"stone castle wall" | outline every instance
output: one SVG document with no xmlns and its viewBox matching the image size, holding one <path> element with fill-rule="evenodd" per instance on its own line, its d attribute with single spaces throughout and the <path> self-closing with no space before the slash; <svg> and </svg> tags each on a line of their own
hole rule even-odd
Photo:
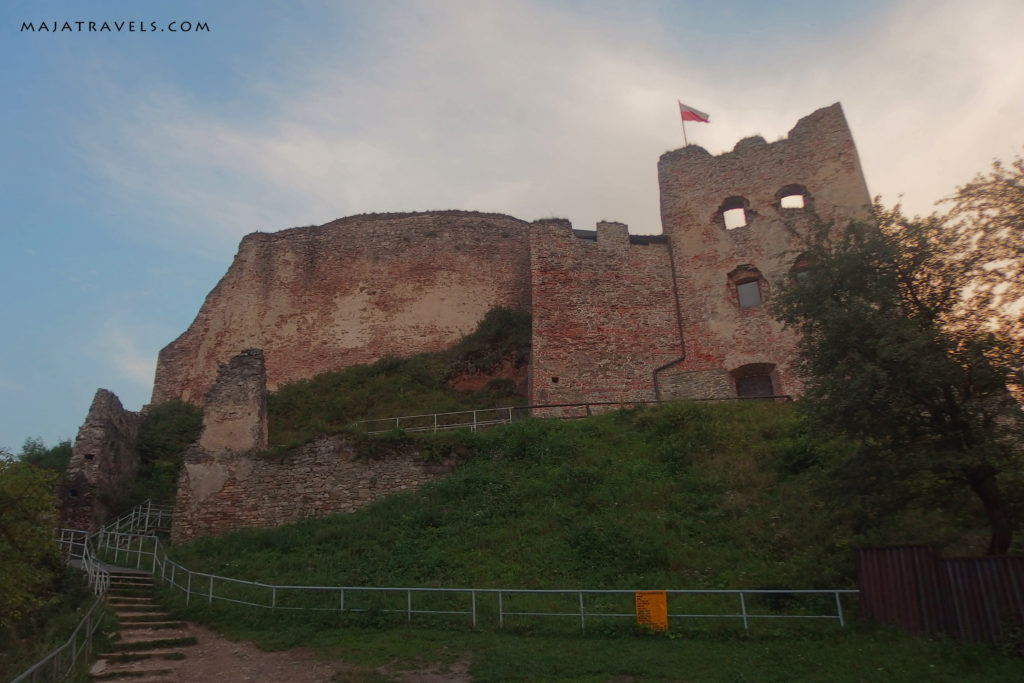
<svg viewBox="0 0 1024 683">
<path fill-rule="evenodd" d="M 246 349 L 226 363 L 219 366 L 216 381 L 204 397 L 203 421 L 202 430 L 198 446 L 208 452 L 245 452 L 265 449 L 268 444 L 266 377 L 264 355 L 260 349 Z"/>
<path fill-rule="evenodd" d="M 656 369 L 682 355 L 668 243 L 659 236 L 630 236 L 625 225 L 618 223 L 599 223 L 595 232 L 573 231 L 568 221 L 535 222 L 531 231 L 531 275 L 533 323 L 531 378 L 531 404 L 546 404 L 656 399 L 652 378 Z"/>
<path fill-rule="evenodd" d="M 198 403 L 212 385 L 219 365 L 246 348 L 259 348 L 265 353 L 268 386 L 272 388 L 317 374 L 383 358 L 444 349 L 472 330 L 488 310 L 498 306 L 525 307 L 529 305 L 528 223 L 503 215 L 453 211 L 417 214 L 387 214 L 347 217 L 319 227 L 297 228 L 269 234 L 256 232 L 245 237 L 227 273 L 209 295 L 189 329 L 160 352 L 152 399 L 155 404 L 175 399 Z"/>
<path fill-rule="evenodd" d="M 355 511 L 381 497 L 414 488 L 445 475 L 455 466 L 452 462 L 432 463 L 410 445 L 397 446 L 367 458 L 365 450 L 342 435 L 315 440 L 275 460 L 253 454 L 211 454 L 194 449 L 188 453 L 179 482 L 172 535 L 173 541 L 183 541 L 202 535 L 212 535 L 239 528 L 281 526 L 308 518 Z"/>
<path fill-rule="evenodd" d="M 390 355 L 404 356 L 447 348 L 497 305 L 531 308 L 534 330 L 530 377 L 531 403 L 729 397 L 760 377 L 762 393 L 797 394 L 801 387 L 792 369 L 793 335 L 770 316 L 771 294 L 798 266 L 800 234 L 816 222 L 868 218 L 870 201 L 853 140 L 838 103 L 801 119 L 786 138 L 770 144 L 758 136 L 739 141 L 733 151 L 715 157 L 696 145 L 663 154 L 658 165 L 664 235 L 632 237 L 621 223 L 601 223 L 596 231 L 573 231 L 566 221 L 525 222 L 503 215 L 456 212 L 354 216 L 321 226 L 247 235 L 226 275 L 208 296 L 191 328 L 160 353 L 152 401 L 179 399 L 198 403 L 213 382 L 218 365 L 245 348 L 261 348 L 265 356 L 269 388 Z M 744 307 L 738 292 L 756 280 L 760 305 Z M 740 206 L 747 225 L 732 230 L 725 225 L 726 212 Z M 795 193 L 805 202 L 802 208 L 783 207 L 781 197 Z"/>
<path fill-rule="evenodd" d="M 109 504 L 129 490 L 137 475 L 140 462 L 136 445 L 141 421 L 141 413 L 125 410 L 117 396 L 106 389 L 98 389 L 95 395 L 86 419 L 77 434 L 68 466 L 58 491 L 61 523 L 68 528 L 95 530 L 109 518 Z"/>
<path fill-rule="evenodd" d="M 366 444 L 358 444 L 346 435 L 325 437 L 274 458 L 261 453 L 266 447 L 266 376 L 263 354 L 251 348 L 220 365 L 215 383 L 204 397 L 203 419 L 204 429 L 200 439 L 186 451 L 178 482 L 172 537 L 175 542 L 244 527 L 263 527 L 290 524 L 305 518 L 353 511 L 380 497 L 417 487 L 452 470 L 453 462 L 430 462 L 409 443 L 386 446 L 377 445 L 371 456 Z"/>
</svg>

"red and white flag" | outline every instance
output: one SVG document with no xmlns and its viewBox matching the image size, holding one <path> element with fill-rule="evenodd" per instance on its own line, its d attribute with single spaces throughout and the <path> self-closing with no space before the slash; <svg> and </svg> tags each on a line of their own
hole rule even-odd
<svg viewBox="0 0 1024 683">
<path fill-rule="evenodd" d="M 709 115 L 682 103 L 678 101 L 682 121 L 686 121 L 709 122 Z"/>
</svg>

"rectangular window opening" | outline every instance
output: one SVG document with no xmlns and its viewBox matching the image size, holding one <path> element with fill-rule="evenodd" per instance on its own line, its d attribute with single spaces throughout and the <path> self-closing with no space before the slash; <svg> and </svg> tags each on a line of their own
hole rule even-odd
<svg viewBox="0 0 1024 683">
<path fill-rule="evenodd" d="M 787 209 L 800 209 L 805 208 L 804 195 L 800 194 L 795 194 L 782 197 L 780 203 L 781 208 Z"/>
<path fill-rule="evenodd" d="M 759 284 L 755 279 L 750 281 L 742 282 L 736 285 L 740 308 L 752 308 L 758 306 L 761 302 L 761 296 Z"/>
<path fill-rule="evenodd" d="M 747 222 L 746 211 L 742 208 L 735 208 L 733 209 L 729 209 L 723 212 L 723 216 L 726 229 L 730 230 L 746 226 Z"/>
</svg>

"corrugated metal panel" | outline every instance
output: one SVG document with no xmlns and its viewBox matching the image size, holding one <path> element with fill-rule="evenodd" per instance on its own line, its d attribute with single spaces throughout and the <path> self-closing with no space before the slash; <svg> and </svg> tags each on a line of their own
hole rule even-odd
<svg viewBox="0 0 1024 683">
<path fill-rule="evenodd" d="M 950 635 L 966 640 L 991 642 L 998 639 L 1004 626 L 1009 623 L 1024 624 L 1024 557 L 987 557 L 983 558 L 959 558 L 943 560 L 943 564 L 950 586 L 950 600 L 954 613 L 954 628 Z"/>
<path fill-rule="evenodd" d="M 947 622 L 945 605 L 941 597 L 944 593 L 944 578 L 940 570 L 939 548 L 928 546 L 910 546 L 906 547 L 861 549 L 855 553 L 862 614 L 885 623 L 893 623 L 912 633 L 935 633 L 945 631 Z"/>
<path fill-rule="evenodd" d="M 878 621 L 894 624 L 911 633 L 945 633 L 960 639 L 976 641 L 996 641 L 1007 623 L 1024 624 L 1024 557 L 997 557 L 942 559 L 937 548 L 928 546 L 862 549 L 855 552 L 862 614 Z"/>
</svg>

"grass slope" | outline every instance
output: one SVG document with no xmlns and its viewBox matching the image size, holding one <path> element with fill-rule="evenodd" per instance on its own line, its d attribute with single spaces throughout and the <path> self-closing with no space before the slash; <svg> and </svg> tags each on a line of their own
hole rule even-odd
<svg viewBox="0 0 1024 683">
<path fill-rule="evenodd" d="M 674 404 L 617 412 L 579 421 L 529 420 L 483 434 L 440 435 L 430 449 L 472 449 L 478 454 L 444 480 L 378 502 L 353 514 L 310 520 L 286 528 L 242 531 L 177 547 L 175 556 L 192 569 L 278 584 L 594 588 L 835 588 L 853 584 L 852 548 L 858 545 L 913 542 L 982 543 L 985 527 L 955 522 L 941 512 L 917 510 L 887 519 L 884 526 L 867 527 L 856 511 L 820 492 L 822 464 L 845 445 L 811 443 L 792 405 L 756 402 L 724 404 Z"/>
<path fill-rule="evenodd" d="M 953 512 L 913 510 L 878 527 L 865 527 L 862 515 L 828 495 L 822 480 L 823 465 L 846 445 L 811 442 L 792 404 L 680 404 L 621 411 L 578 421 L 530 420 L 483 434 L 441 435 L 431 448 L 472 448 L 478 454 L 446 479 L 376 503 L 353 514 L 317 519 L 278 529 L 247 530 L 174 547 L 173 555 L 189 568 L 274 584 L 590 588 L 840 587 L 852 585 L 852 547 L 861 544 L 916 541 L 984 543 L 984 523 L 955 521 Z M 912 638 L 888 629 L 761 621 L 747 635 L 735 625 L 693 621 L 660 636 L 637 631 L 628 619 L 597 621 L 581 636 L 575 619 L 505 623 L 510 632 L 493 632 L 494 614 L 480 604 L 482 631 L 472 630 L 464 619 L 430 621 L 420 616 L 411 628 L 392 614 L 286 613 L 196 601 L 183 614 L 209 622 L 231 637 L 251 638 L 270 650 L 306 645 L 347 663 L 339 681 L 398 681 L 401 670 L 467 663 L 474 681 L 918 681 L 1021 680 L 1024 664 L 987 647 Z"/>
</svg>

